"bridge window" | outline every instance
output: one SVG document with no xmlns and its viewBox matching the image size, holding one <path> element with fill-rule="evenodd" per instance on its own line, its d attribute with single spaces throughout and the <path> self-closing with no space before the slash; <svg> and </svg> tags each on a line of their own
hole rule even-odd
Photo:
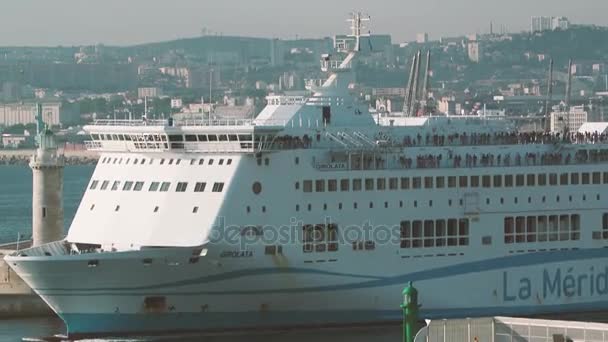
<svg viewBox="0 0 608 342">
<path fill-rule="evenodd" d="M 99 181 L 97 180 L 93 180 L 91 183 L 90 187 L 88 188 L 91 190 L 95 190 L 97 188 Z"/>
<path fill-rule="evenodd" d="M 560 176 L 560 185 L 568 185 L 569 181 L 568 183 L 569 178 L 567 173 L 562 173 Z"/>
<path fill-rule="evenodd" d="M 223 191 L 224 183 L 222 182 L 217 182 L 213 184 L 212 192 L 221 192 Z"/>
<path fill-rule="evenodd" d="M 176 188 L 175 192 L 185 192 L 187 188 L 188 183 L 186 182 L 178 182 Z"/>
<path fill-rule="evenodd" d="M 112 186 L 111 191 L 115 191 L 118 190 L 118 189 L 120 185 L 120 181 L 114 181 L 113 185 Z"/>
<path fill-rule="evenodd" d="M 169 182 L 162 182 L 161 186 L 160 187 L 160 191 L 163 192 L 167 192 L 169 190 L 170 186 L 171 183 Z"/>
<path fill-rule="evenodd" d="M 183 136 L 181 135 L 169 135 L 169 141 L 172 142 L 180 142 L 184 140 Z"/>
<path fill-rule="evenodd" d="M 435 184 L 437 188 L 444 188 L 445 186 L 445 178 L 442 176 L 437 176 L 435 180 Z"/>
<path fill-rule="evenodd" d="M 185 135 L 185 141 L 190 142 L 196 142 L 197 140 L 197 139 L 196 135 Z"/>
<path fill-rule="evenodd" d="M 158 190 L 160 185 L 160 183 L 158 182 L 152 182 L 149 187 L 148 191 L 154 192 Z"/>
<path fill-rule="evenodd" d="M 124 184 L 123 189 L 121 190 L 126 191 L 130 191 L 132 189 L 133 183 L 132 181 L 126 181 Z"/>
<path fill-rule="evenodd" d="M 581 181 L 582 179 L 581 183 L 584 185 L 586 185 L 590 183 L 590 177 L 589 173 L 585 173 L 587 172 L 583 173 L 582 172 Z"/>
<path fill-rule="evenodd" d="M 144 183 L 143 181 L 137 181 L 134 186 L 134 191 L 141 191 L 143 189 Z"/>
</svg>

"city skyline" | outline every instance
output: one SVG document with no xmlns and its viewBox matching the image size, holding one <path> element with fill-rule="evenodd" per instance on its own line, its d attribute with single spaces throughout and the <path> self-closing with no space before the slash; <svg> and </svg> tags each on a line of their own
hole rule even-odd
<svg viewBox="0 0 608 342">
<path fill-rule="evenodd" d="M 171 4 L 136 0 L 126 2 L 111 0 L 101 2 L 70 0 L 47 2 L 36 0 L 23 0 L 5 4 L 0 16 L 4 28 L 0 34 L 0 46 L 26 46 L 89 45 L 101 43 L 108 45 L 128 45 L 200 36 L 204 32 L 212 34 L 290 39 L 297 38 L 318 38 L 346 32 L 345 18 L 352 9 L 360 9 L 372 17 L 371 32 L 377 34 L 391 34 L 395 42 L 415 40 L 416 33 L 427 32 L 433 40 L 443 36 L 488 32 L 492 21 L 495 33 L 505 29 L 512 33 L 530 29 L 530 16 L 566 16 L 574 23 L 608 25 L 608 17 L 603 15 L 608 9 L 608 2 L 600 0 L 588 0 L 583 3 L 555 3 L 549 0 L 541 0 L 533 2 L 518 0 L 511 1 L 506 5 L 500 1 L 467 0 L 458 2 L 437 0 L 423 3 L 409 1 L 387 0 L 379 4 L 358 0 L 336 3 L 329 3 L 318 0 L 297 3 L 275 0 L 265 0 L 253 3 L 240 0 L 229 0 L 210 4 L 192 0 L 181 0 Z"/>
</svg>

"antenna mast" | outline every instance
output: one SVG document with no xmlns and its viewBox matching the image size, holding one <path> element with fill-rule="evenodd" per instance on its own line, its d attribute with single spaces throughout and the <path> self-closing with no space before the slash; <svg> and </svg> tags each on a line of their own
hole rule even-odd
<svg viewBox="0 0 608 342">
<path fill-rule="evenodd" d="M 566 106 L 565 110 L 567 115 L 566 126 L 564 130 L 566 133 L 569 132 L 570 128 L 570 116 L 571 112 L 570 107 L 571 103 L 571 99 L 572 77 L 572 59 L 569 60 L 568 69 L 568 81 L 566 89 Z"/>
<path fill-rule="evenodd" d="M 551 111 L 550 107 L 551 107 L 553 88 L 553 67 L 554 63 L 552 58 L 550 59 L 549 72 L 547 92 L 547 98 L 545 104 L 545 132 L 549 132 L 551 129 L 550 117 Z"/>
<path fill-rule="evenodd" d="M 352 18 L 347 20 L 351 23 L 351 34 L 347 36 L 350 37 L 355 38 L 355 47 L 354 51 L 360 51 L 361 46 L 360 45 L 360 37 L 369 37 L 370 35 L 369 33 L 365 34 L 361 34 L 364 28 L 363 23 L 371 20 L 370 16 L 363 16 L 361 12 L 357 12 L 355 13 L 351 13 Z"/>
</svg>

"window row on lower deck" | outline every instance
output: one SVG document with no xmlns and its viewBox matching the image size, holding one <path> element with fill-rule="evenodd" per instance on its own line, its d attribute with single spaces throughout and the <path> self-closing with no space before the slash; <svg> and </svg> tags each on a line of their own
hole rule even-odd
<svg viewBox="0 0 608 342">
<path fill-rule="evenodd" d="M 580 222 L 580 215 L 576 214 L 562 214 L 560 215 L 519 216 L 508 216 L 504 218 L 504 241 L 506 244 L 519 243 L 528 243 L 554 241 L 575 241 L 580 240 L 581 229 Z"/>
<path fill-rule="evenodd" d="M 357 178 L 304 180 L 302 184 L 302 191 L 307 192 L 370 191 L 447 188 L 489 188 L 537 186 L 580 185 L 591 185 L 608 184 L 608 172 L 596 172 L 548 173 L 530 173 L 511 175 L 492 175 L 448 176 L 402 177 L 378 178 Z M 295 182 L 295 189 L 300 190 L 300 182 Z"/>
<path fill-rule="evenodd" d="M 463 218 L 460 219 L 452 218 L 450 219 L 424 220 L 401 221 L 400 226 L 401 248 L 411 248 L 457 246 L 469 246 L 469 219 Z"/>
</svg>

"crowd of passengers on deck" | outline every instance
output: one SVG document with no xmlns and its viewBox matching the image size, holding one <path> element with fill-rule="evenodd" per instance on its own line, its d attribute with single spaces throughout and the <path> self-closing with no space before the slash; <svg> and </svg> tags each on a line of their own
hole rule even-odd
<svg viewBox="0 0 608 342">
<path fill-rule="evenodd" d="M 443 154 L 424 154 L 416 156 L 414 164 L 414 159 L 406 156 L 399 156 L 399 166 L 406 169 L 415 168 L 464 167 L 471 168 L 471 167 L 518 166 L 553 165 L 561 165 L 608 162 L 608 149 L 606 150 L 580 150 L 573 154 L 556 152 L 513 154 L 509 153 L 501 154 L 483 153 L 478 155 L 468 153 L 464 155 L 450 153 L 447 157 L 447 164 L 442 164 Z M 364 168 L 369 169 L 373 164 L 374 159 L 370 157 L 363 158 Z M 384 163 L 383 157 L 376 157 L 375 162 L 376 168 L 380 168 Z M 357 160 L 355 168 L 361 163 Z"/>
<path fill-rule="evenodd" d="M 461 134 L 457 133 L 447 135 L 435 134 L 427 134 L 423 137 L 420 133 L 413 137 L 407 136 L 403 138 L 402 142 L 403 146 L 443 146 L 466 145 L 504 145 L 527 144 L 556 144 L 560 143 L 585 144 L 603 143 L 608 142 L 608 134 L 595 132 L 596 133 L 583 133 L 573 132 L 564 134 L 560 133 L 536 132 L 513 132 L 507 133 L 503 132 L 490 134 L 491 133 L 473 133 L 467 134 L 466 132 Z"/>
<path fill-rule="evenodd" d="M 468 134 L 466 133 L 455 133 L 447 135 L 435 134 L 427 134 L 423 137 L 420 133 L 413 137 L 409 136 L 402 137 L 401 142 L 385 133 L 378 133 L 374 138 L 375 141 L 381 141 L 389 146 L 402 146 L 406 147 L 425 146 L 449 146 L 472 145 L 495 145 L 540 144 L 557 144 L 561 143 L 572 144 L 587 144 L 608 143 L 608 134 L 604 133 L 582 133 L 574 132 L 565 134 L 561 133 L 533 132 L 504 132 L 489 134 L 491 133 L 472 133 Z M 313 139 L 307 135 L 303 135 L 302 137 L 285 135 L 286 136 L 277 136 L 273 141 L 273 146 L 278 149 L 290 149 L 311 148 Z M 321 141 L 321 135 L 317 133 L 316 140 Z M 424 160 L 422 164 L 428 164 Z M 341 139 L 346 142 L 345 138 Z"/>
</svg>

